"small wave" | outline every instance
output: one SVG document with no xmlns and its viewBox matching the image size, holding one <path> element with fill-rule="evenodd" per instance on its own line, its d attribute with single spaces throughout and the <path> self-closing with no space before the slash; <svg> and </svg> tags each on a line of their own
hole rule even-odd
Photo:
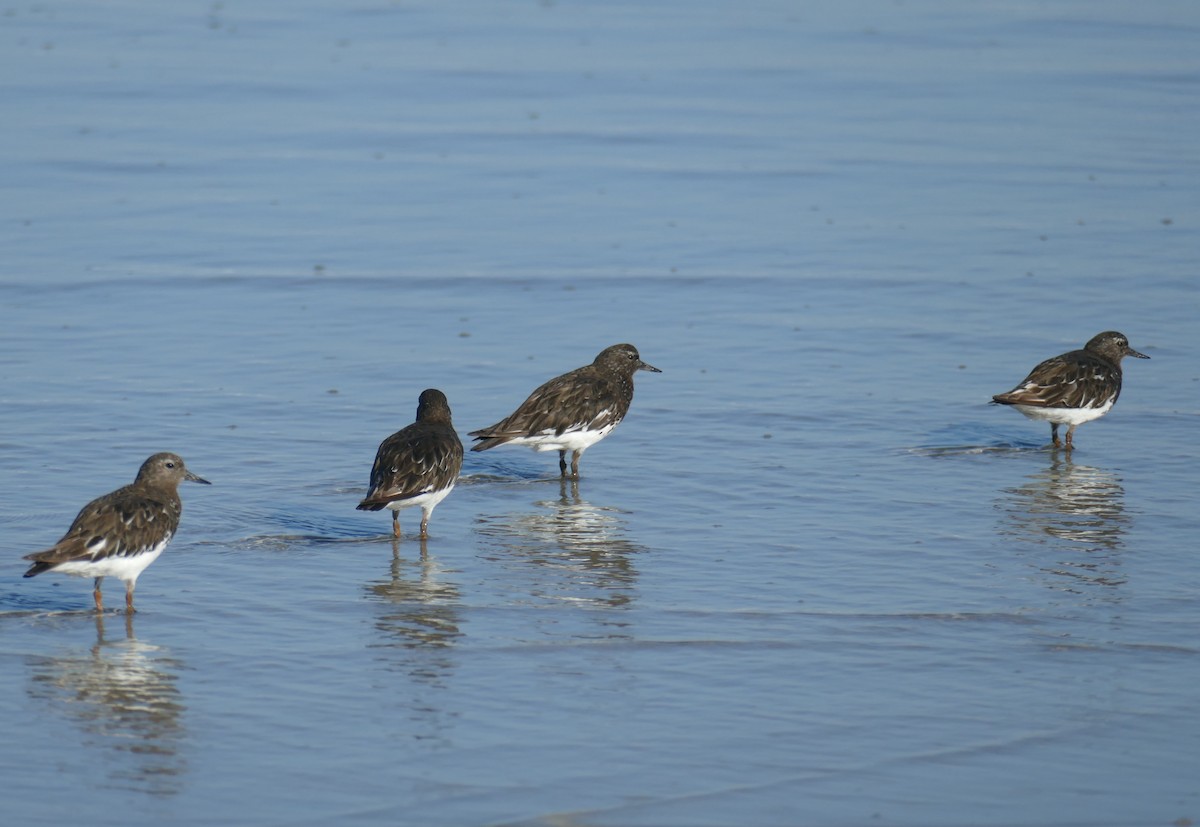
<svg viewBox="0 0 1200 827">
<path fill-rule="evenodd" d="M 1029 443 L 998 443 L 1000 444 L 982 445 L 922 446 L 903 449 L 904 453 L 918 456 L 937 457 L 971 456 L 989 454 L 1007 455 L 1016 454 L 1039 453 L 1046 450 L 1046 446 Z"/>
</svg>

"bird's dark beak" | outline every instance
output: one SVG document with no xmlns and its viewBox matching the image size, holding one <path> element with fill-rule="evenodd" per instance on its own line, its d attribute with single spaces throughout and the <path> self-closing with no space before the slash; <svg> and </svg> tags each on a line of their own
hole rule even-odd
<svg viewBox="0 0 1200 827">
<path fill-rule="evenodd" d="M 639 361 L 638 370 L 643 370 L 653 372 L 662 372 L 661 370 L 643 361 Z"/>
<path fill-rule="evenodd" d="M 190 481 L 208 485 L 212 484 L 207 480 L 202 478 L 192 472 L 188 471 L 185 475 L 184 479 Z"/>
<path fill-rule="evenodd" d="M 1126 354 L 1127 355 L 1132 356 L 1136 358 L 1146 359 L 1150 359 L 1149 356 L 1134 350 L 1132 348 L 1128 348 Z"/>
</svg>

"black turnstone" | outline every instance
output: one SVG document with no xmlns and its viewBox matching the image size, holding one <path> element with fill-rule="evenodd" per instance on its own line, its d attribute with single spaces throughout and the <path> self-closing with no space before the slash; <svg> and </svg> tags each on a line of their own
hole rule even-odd
<svg viewBox="0 0 1200 827">
<path fill-rule="evenodd" d="M 463 446 L 454 428 L 447 398 L 439 389 L 427 389 L 420 394 L 415 422 L 385 439 L 379 446 L 371 473 L 368 495 L 356 506 L 358 510 L 378 511 L 387 508 L 392 510 L 394 537 L 402 536 L 398 516 L 401 509 L 418 506 L 423 510 L 419 537 L 427 539 L 429 518 L 435 508 L 454 488 L 462 468 Z"/>
<path fill-rule="evenodd" d="M 149 457 L 141 466 L 134 482 L 90 502 L 78 514 L 65 535 L 51 548 L 24 556 L 34 563 L 23 576 L 32 577 L 46 571 L 55 571 L 77 576 L 94 578 L 94 603 L 97 611 L 103 611 L 101 584 L 104 576 L 114 576 L 125 583 L 127 612 L 134 612 L 133 597 L 137 578 L 165 549 L 178 527 L 182 508 L 177 486 L 184 480 L 210 484 L 188 470 L 179 455 L 163 452 Z"/>
<path fill-rule="evenodd" d="M 1012 406 L 1028 418 L 1050 421 L 1053 446 L 1059 448 L 1058 425 L 1068 425 L 1065 441 L 1066 450 L 1072 450 L 1073 432 L 1077 426 L 1105 415 L 1118 399 L 1122 385 L 1121 359 L 1126 356 L 1145 359 L 1149 357 L 1132 349 L 1124 335 L 1114 330 L 1097 334 L 1084 347 L 1046 360 L 1035 367 L 1025 379 L 1009 392 L 993 396 L 993 402 Z"/>
<path fill-rule="evenodd" d="M 560 475 L 567 478 L 566 453 L 572 452 L 570 478 L 578 480 L 580 456 L 585 450 L 608 435 L 628 413 L 634 392 L 633 375 L 637 370 L 662 371 L 642 361 L 636 348 L 630 344 L 619 344 L 604 349 L 591 364 L 554 378 L 536 389 L 511 415 L 489 427 L 469 432 L 478 442 L 471 449 L 479 452 L 503 444 L 525 445 L 539 452 L 558 450 Z"/>
</svg>

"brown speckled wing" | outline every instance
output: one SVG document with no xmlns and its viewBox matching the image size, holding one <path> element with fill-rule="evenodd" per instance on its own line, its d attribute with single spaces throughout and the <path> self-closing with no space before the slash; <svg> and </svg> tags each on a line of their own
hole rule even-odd
<svg viewBox="0 0 1200 827">
<path fill-rule="evenodd" d="M 425 493 L 444 489 L 455 483 L 461 471 L 463 455 L 463 446 L 452 426 L 441 423 L 418 422 L 408 426 L 384 440 L 379 447 L 371 473 L 369 492 L 358 506 L 359 510 L 380 510 L 393 501 L 406 499 Z"/>
<path fill-rule="evenodd" d="M 173 536 L 178 527 L 181 513 L 181 503 L 177 495 L 171 496 L 166 492 L 158 491 L 151 494 L 135 484 L 131 484 L 92 501 L 81 510 L 64 536 L 51 548 L 24 557 L 41 565 L 40 571 L 71 560 L 95 560 L 108 557 L 133 555 L 154 547 Z"/>
<path fill-rule="evenodd" d="M 1120 392 L 1122 376 L 1120 367 L 1081 350 L 1046 360 L 1033 369 L 1029 375 L 1011 391 L 993 397 L 994 401 L 1003 404 L 1058 408 L 1100 407 L 1110 400 L 1115 401 Z"/>
<path fill-rule="evenodd" d="M 551 380 L 538 388 L 508 417 L 493 425 L 470 433 L 480 441 L 472 450 L 485 450 L 515 438 L 551 432 L 557 434 L 583 426 L 598 428 L 620 421 L 628 411 L 633 395 L 633 383 L 630 377 L 602 373 L 590 365 Z"/>
</svg>

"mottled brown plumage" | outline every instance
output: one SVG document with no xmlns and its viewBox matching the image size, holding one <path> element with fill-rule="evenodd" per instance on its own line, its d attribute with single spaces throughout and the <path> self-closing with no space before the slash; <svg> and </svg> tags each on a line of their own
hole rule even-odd
<svg viewBox="0 0 1200 827">
<path fill-rule="evenodd" d="M 509 443 L 531 447 L 536 451 L 559 451 L 560 475 L 567 477 L 566 453 L 572 452 L 570 478 L 578 478 L 580 457 L 584 450 L 604 438 L 621 422 L 628 412 L 634 392 L 633 374 L 639 370 L 662 372 L 643 361 L 634 345 L 618 344 L 605 349 L 590 364 L 557 377 L 541 385 L 509 416 L 489 427 L 469 432 L 478 441 L 471 450 L 481 451 Z"/>
<path fill-rule="evenodd" d="M 1073 448 L 1073 432 L 1078 425 L 1105 415 L 1119 397 L 1122 386 L 1121 360 L 1127 355 L 1145 359 L 1149 357 L 1132 349 L 1124 335 L 1115 331 L 1107 331 L 1094 337 L 1081 349 L 1050 358 L 1040 363 L 1011 391 L 993 396 L 993 402 L 1014 407 L 1028 418 L 1050 421 L 1053 445 L 1059 448 L 1058 428 L 1060 424 L 1067 424 L 1066 450 Z"/>
<path fill-rule="evenodd" d="M 172 453 L 159 453 L 148 458 L 142 465 L 134 482 L 90 502 L 78 514 L 66 533 L 53 547 L 23 557 L 34 562 L 24 576 L 29 577 L 53 570 L 78 576 L 94 577 L 94 600 L 97 611 L 103 611 L 101 583 L 105 576 L 116 576 L 126 584 L 126 611 L 134 612 L 133 598 L 136 581 L 141 572 L 155 560 L 170 541 L 179 524 L 182 507 L 178 492 L 179 483 L 185 480 L 210 484 L 188 470 L 180 457 Z"/>
<path fill-rule="evenodd" d="M 453 488 L 461 471 L 463 455 L 463 446 L 453 426 L 447 397 L 438 389 L 426 389 L 420 396 L 415 422 L 387 438 L 379 446 L 371 473 L 368 495 L 356 506 L 358 510 L 378 511 L 388 507 L 393 513 L 393 535 L 401 536 L 398 514 L 402 508 L 418 506 L 422 508 L 420 535 L 424 539 L 428 534 L 428 521 L 435 507 Z"/>
</svg>

